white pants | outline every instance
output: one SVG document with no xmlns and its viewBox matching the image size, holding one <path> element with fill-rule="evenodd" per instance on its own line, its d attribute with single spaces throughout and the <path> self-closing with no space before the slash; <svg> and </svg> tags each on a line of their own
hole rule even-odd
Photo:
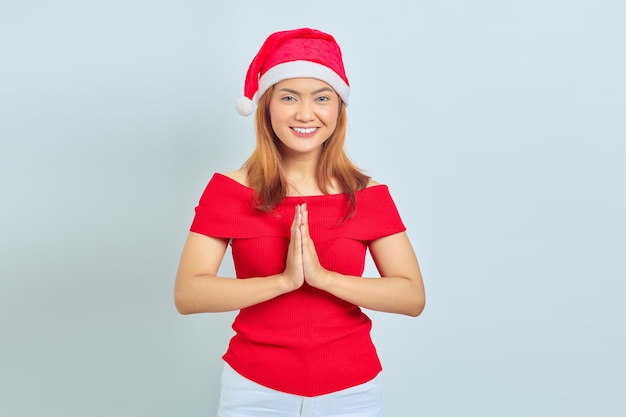
<svg viewBox="0 0 626 417">
<path fill-rule="evenodd" d="M 329 394 L 312 397 L 307 397 L 290 394 L 274 390 L 258 384 L 240 375 L 225 363 L 222 375 L 220 400 L 217 417 L 382 417 L 382 393 L 380 375 L 367 383 Z"/>
</svg>

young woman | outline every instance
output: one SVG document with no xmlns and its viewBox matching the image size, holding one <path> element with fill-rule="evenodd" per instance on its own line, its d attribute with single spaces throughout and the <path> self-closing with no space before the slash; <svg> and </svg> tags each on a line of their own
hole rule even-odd
<svg viewBox="0 0 626 417">
<path fill-rule="evenodd" d="M 175 287 L 175 307 L 183 314 L 240 310 L 232 326 L 235 331 L 225 355 L 218 417 L 306 416 L 382 416 L 380 376 L 381 365 L 370 337 L 371 321 L 360 308 L 416 316 L 424 309 L 425 293 L 418 263 L 388 188 L 371 180 L 351 163 L 344 151 L 349 84 L 344 69 L 340 48 L 331 35 L 309 28 L 274 33 L 268 37 L 251 64 L 246 77 L 244 93 L 237 106 L 240 113 L 250 115 L 256 100 L 256 150 L 241 169 L 225 174 L 215 173 L 202 195 L 180 261 Z M 218 276 L 219 266 L 230 243 L 237 279 Z M 381 278 L 361 278 L 368 248 Z"/>
</svg>

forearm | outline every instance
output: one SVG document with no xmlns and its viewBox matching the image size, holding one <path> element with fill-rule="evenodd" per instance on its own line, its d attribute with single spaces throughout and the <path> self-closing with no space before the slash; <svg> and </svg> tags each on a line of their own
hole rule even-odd
<svg viewBox="0 0 626 417">
<path fill-rule="evenodd" d="M 344 275 L 331 271 L 327 271 L 326 277 L 318 287 L 344 300 L 359 306 L 372 310 L 409 315 L 414 317 L 419 315 L 423 310 L 425 305 L 425 297 L 423 288 L 420 280 L 392 276 L 380 278 L 365 278 Z"/>
<path fill-rule="evenodd" d="M 332 294 L 341 299 L 362 307 L 373 310 L 403 314 L 411 316 L 418 316 L 422 311 L 425 305 L 425 294 L 419 264 L 406 234 L 401 232 L 383 237 L 370 242 L 369 247 L 370 251 L 382 278 L 364 278 L 345 275 L 325 269 L 320 263 L 314 243 L 309 235 L 308 210 L 304 204 L 301 224 L 303 268 L 305 280 L 314 287 Z"/>
<path fill-rule="evenodd" d="M 188 314 L 208 312 L 222 312 L 238 310 L 269 300 L 286 293 L 293 291 L 302 286 L 304 281 L 302 265 L 300 234 L 297 226 L 300 221 L 300 215 L 298 210 L 292 226 L 292 239 L 289 246 L 285 270 L 280 274 L 242 279 L 227 278 L 216 276 L 225 252 L 227 244 L 227 239 L 214 238 L 194 233 L 190 233 L 181 257 L 174 290 L 174 297 L 177 310 L 182 314 Z"/>
<path fill-rule="evenodd" d="M 203 275 L 179 278 L 175 287 L 175 304 L 178 311 L 182 314 L 235 311 L 247 307 L 269 300 L 292 290 L 282 275 L 276 275 L 265 277 L 242 279 L 237 279 Z"/>
</svg>

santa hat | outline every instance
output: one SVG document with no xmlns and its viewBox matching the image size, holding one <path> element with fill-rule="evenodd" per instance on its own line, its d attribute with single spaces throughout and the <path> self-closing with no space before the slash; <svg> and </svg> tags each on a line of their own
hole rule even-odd
<svg viewBox="0 0 626 417">
<path fill-rule="evenodd" d="M 318 30 L 307 28 L 302 28 L 274 33 L 268 37 L 251 63 L 247 72 L 244 87 L 244 96 L 237 101 L 237 109 L 240 114 L 246 116 L 252 114 L 254 106 L 269 87 L 283 80 L 293 78 L 314 78 L 324 81 L 334 89 L 347 106 L 350 88 L 343 64 L 341 51 L 334 37 Z"/>
</svg>

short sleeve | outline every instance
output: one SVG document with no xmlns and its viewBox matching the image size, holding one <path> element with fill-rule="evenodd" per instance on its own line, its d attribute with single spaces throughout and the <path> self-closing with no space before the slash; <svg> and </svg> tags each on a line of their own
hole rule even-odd
<svg viewBox="0 0 626 417">
<path fill-rule="evenodd" d="M 347 232 L 351 237 L 366 241 L 371 241 L 383 237 L 402 232 L 406 230 L 398 210 L 394 202 L 386 185 L 375 185 L 364 190 L 357 195 L 357 203 L 355 215 L 346 224 Z"/>
<path fill-rule="evenodd" d="M 221 174 L 214 174 L 205 189 L 195 209 L 195 215 L 189 231 L 214 237 L 225 238 L 245 238 L 257 236 L 281 235 L 280 230 L 275 230 L 276 226 L 272 223 L 263 220 L 268 214 L 255 209 L 254 204 L 254 191 L 240 184 L 232 179 Z"/>
</svg>

